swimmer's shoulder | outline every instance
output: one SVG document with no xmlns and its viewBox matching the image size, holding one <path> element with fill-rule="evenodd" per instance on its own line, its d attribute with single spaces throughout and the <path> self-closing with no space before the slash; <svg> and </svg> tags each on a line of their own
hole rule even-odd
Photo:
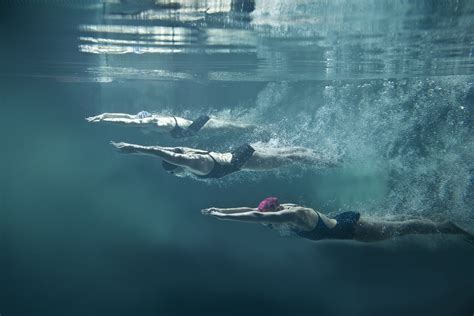
<svg viewBox="0 0 474 316">
<path fill-rule="evenodd" d="M 280 205 L 284 207 L 282 208 L 285 210 L 292 211 L 304 216 L 309 216 L 313 217 L 319 213 L 317 212 L 311 208 L 310 208 L 296 204 L 289 203 L 285 203 Z"/>
<path fill-rule="evenodd" d="M 280 204 L 284 209 L 291 210 L 299 210 L 297 209 L 306 210 L 312 210 L 311 208 L 307 208 L 307 207 L 301 205 L 290 203 L 282 203 L 284 204 Z"/>
<path fill-rule="evenodd" d="M 282 205 L 284 210 L 292 211 L 296 214 L 298 221 L 297 220 L 300 229 L 305 230 L 312 230 L 316 225 L 319 219 L 317 212 L 311 208 L 310 208 L 295 204 L 287 203 Z"/>
<path fill-rule="evenodd" d="M 153 115 L 153 120 L 156 125 L 160 127 L 168 127 L 172 128 L 176 126 L 177 119 L 176 121 L 174 118 L 174 117 L 169 116 Z"/>
<path fill-rule="evenodd" d="M 295 207 L 303 207 L 297 204 L 289 203 L 283 203 L 281 204 L 280 205 L 286 208 Z"/>
</svg>

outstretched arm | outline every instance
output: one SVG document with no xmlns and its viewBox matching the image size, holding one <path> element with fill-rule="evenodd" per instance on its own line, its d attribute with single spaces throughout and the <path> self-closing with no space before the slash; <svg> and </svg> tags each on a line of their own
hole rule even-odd
<svg viewBox="0 0 474 316">
<path fill-rule="evenodd" d="M 117 148 L 119 152 L 125 153 L 146 155 L 154 157 L 158 157 L 165 161 L 174 165 L 186 168 L 193 173 L 199 175 L 206 175 L 212 170 L 214 163 L 212 159 L 206 155 L 202 155 L 189 153 L 183 153 L 172 150 L 175 148 L 169 148 L 157 146 L 143 146 L 134 144 L 110 142 L 112 145 Z"/>
<path fill-rule="evenodd" d="M 98 115 L 86 118 L 87 121 L 92 122 L 98 122 L 104 119 L 131 119 L 135 118 L 135 115 L 132 115 L 124 113 L 103 113 Z"/>
<path fill-rule="evenodd" d="M 207 215 L 215 217 L 221 220 L 229 220 L 245 222 L 264 223 L 282 223 L 293 222 L 297 220 L 297 216 L 295 211 L 283 210 L 282 211 L 272 212 L 265 213 L 257 211 L 251 211 L 239 213 L 232 213 L 228 214 L 219 212 L 211 212 Z"/>
<path fill-rule="evenodd" d="M 158 157 L 166 161 L 175 165 L 185 167 L 189 167 L 193 157 L 189 155 L 185 154 L 177 153 L 164 147 L 156 146 L 144 146 L 133 144 L 126 143 L 122 142 L 117 143 L 112 141 L 111 143 L 117 150 L 122 153 L 148 155 L 146 156 Z"/>
<path fill-rule="evenodd" d="M 139 126 L 143 127 L 145 125 L 154 124 L 158 123 L 154 116 L 145 117 L 141 117 L 141 118 L 136 115 L 132 115 L 121 113 L 104 113 L 99 115 L 91 117 L 86 118 L 87 121 L 96 123 L 99 122 L 104 122 L 117 124 L 124 125 L 135 126 Z"/>
<path fill-rule="evenodd" d="M 201 210 L 201 213 L 204 215 L 210 215 L 210 213 L 215 212 L 223 213 L 224 214 L 243 213 L 248 212 L 257 211 L 257 208 L 244 207 L 232 208 L 218 208 L 212 207 L 210 208 L 209 208 Z"/>
</svg>

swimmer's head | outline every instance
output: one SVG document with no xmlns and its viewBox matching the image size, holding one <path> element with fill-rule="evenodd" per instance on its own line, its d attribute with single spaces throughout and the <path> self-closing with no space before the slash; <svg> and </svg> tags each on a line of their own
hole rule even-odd
<svg viewBox="0 0 474 316">
<path fill-rule="evenodd" d="M 171 163 L 165 162 L 167 161 L 162 160 L 162 166 L 165 171 L 176 176 L 180 177 L 184 177 L 186 174 L 186 172 L 184 168 L 180 166 Z M 176 147 L 172 149 L 169 149 L 176 153 L 183 154 L 184 154 L 184 150 L 180 147 Z"/>
<path fill-rule="evenodd" d="M 162 166 L 165 171 L 176 176 L 184 176 L 185 171 L 184 168 L 181 167 L 167 162 L 166 161 L 162 161 Z"/>
<path fill-rule="evenodd" d="M 274 212 L 279 210 L 280 209 L 280 205 L 278 201 L 278 198 L 274 197 L 267 197 L 259 203 L 258 207 L 258 211 L 263 212 Z"/>
<path fill-rule="evenodd" d="M 137 113 L 136 116 L 141 119 L 145 118 L 153 116 L 152 115 L 152 114 L 146 111 L 141 111 Z"/>
</svg>

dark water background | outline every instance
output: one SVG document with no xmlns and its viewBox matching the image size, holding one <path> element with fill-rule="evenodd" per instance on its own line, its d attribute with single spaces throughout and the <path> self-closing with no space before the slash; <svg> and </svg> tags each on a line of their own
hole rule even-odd
<svg viewBox="0 0 474 316">
<path fill-rule="evenodd" d="M 474 225 L 473 151 L 474 75 L 474 3 L 470 1 L 373 1 L 257 2 L 251 15 L 245 1 L 233 6 L 207 1 L 191 8 L 124 4 L 118 5 L 80 1 L 25 1 L 2 3 L 0 13 L 0 126 L 1 136 L 0 176 L 0 315 L 256 315 L 472 315 L 474 311 L 474 248 L 461 240 L 441 236 L 413 237 L 369 245 L 350 242 L 311 242 L 279 235 L 255 225 L 216 221 L 199 215 L 201 207 L 255 205 L 263 197 L 274 194 L 284 201 L 301 203 L 324 211 L 357 210 L 368 216 L 418 215 L 435 219 L 451 219 L 472 232 Z M 295 166 L 255 176 L 244 172 L 213 183 L 171 177 L 162 171 L 158 160 L 117 155 L 108 143 L 111 139 L 147 144 L 180 145 L 225 150 L 240 142 L 266 141 L 274 145 L 301 145 L 332 153 L 344 152 L 344 167 L 337 170 L 301 170 Z M 195 117 L 202 113 L 245 119 L 267 128 L 250 135 L 232 135 L 179 141 L 118 127 L 87 124 L 84 117 L 108 111 L 135 113 L 143 109 Z"/>
</svg>

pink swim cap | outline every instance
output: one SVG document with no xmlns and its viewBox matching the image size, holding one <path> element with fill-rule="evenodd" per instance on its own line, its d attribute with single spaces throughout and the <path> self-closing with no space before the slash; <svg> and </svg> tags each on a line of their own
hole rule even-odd
<svg viewBox="0 0 474 316">
<path fill-rule="evenodd" d="M 280 206 L 279 205 L 278 198 L 274 197 L 267 197 L 259 203 L 258 208 L 258 209 L 260 212 L 264 212 L 276 209 Z"/>
</svg>

